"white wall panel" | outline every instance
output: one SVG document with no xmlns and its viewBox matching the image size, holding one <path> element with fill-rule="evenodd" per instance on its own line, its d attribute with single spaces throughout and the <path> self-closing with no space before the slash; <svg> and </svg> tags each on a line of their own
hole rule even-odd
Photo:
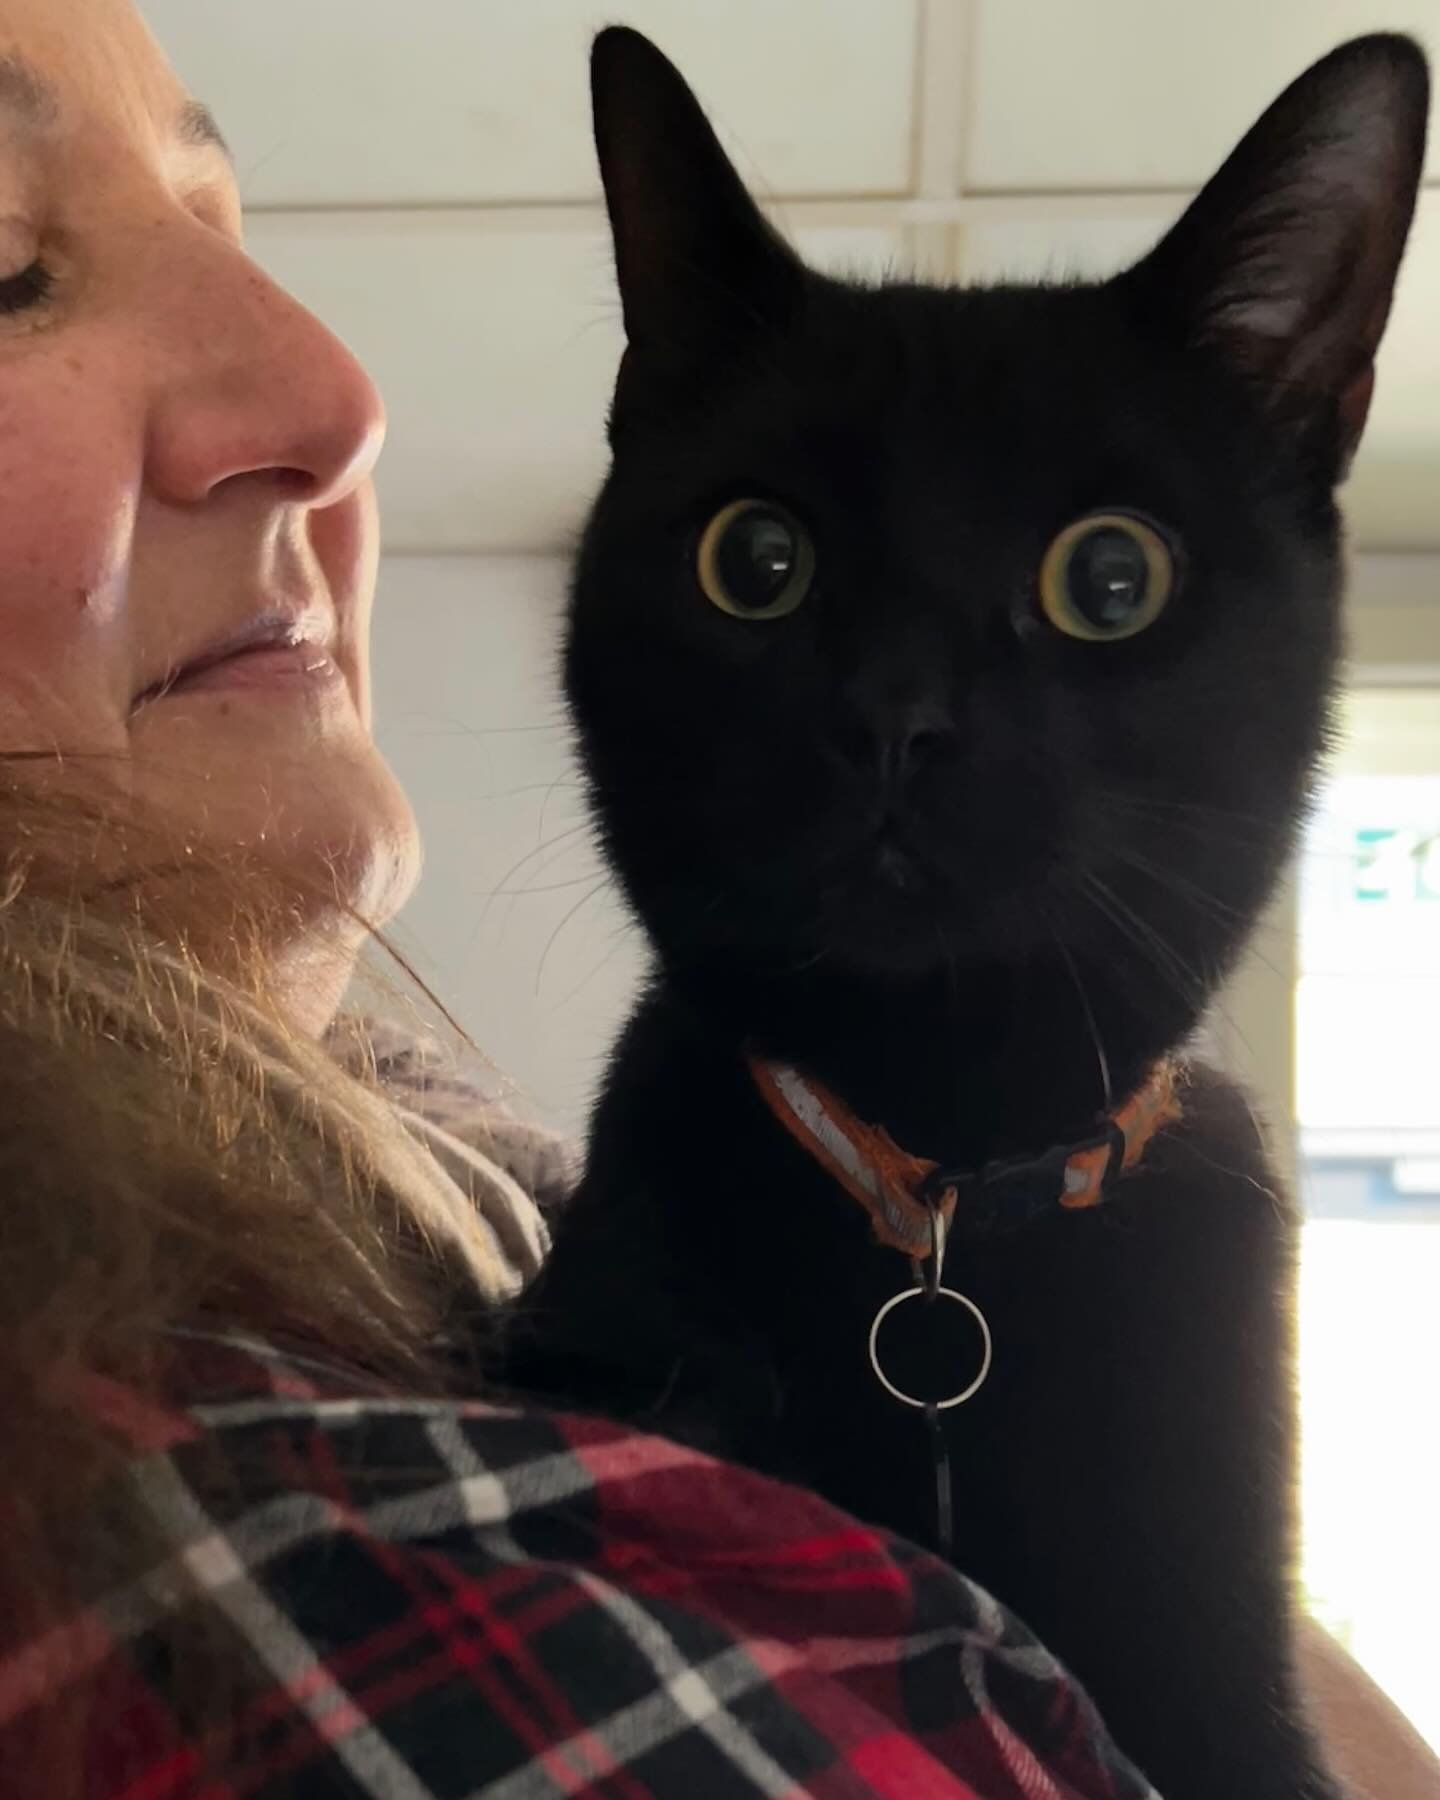
<svg viewBox="0 0 1440 1800">
<path fill-rule="evenodd" d="M 621 6 L 593 0 L 142 0 L 143 8 L 190 86 L 216 111 L 236 150 L 245 197 L 251 205 L 341 205 L 573 199 L 598 192 L 590 139 L 587 52 L 593 30 L 617 18 L 648 32 L 685 71 L 745 167 L 771 193 L 790 195 L 900 192 L 909 186 L 916 33 L 914 0 L 628 0 Z"/>
<path fill-rule="evenodd" d="M 335 328 L 369 366 L 390 406 L 390 435 L 379 478 L 389 548 L 410 551 L 525 550 L 563 546 L 582 517 L 604 467 L 603 423 L 622 343 L 609 244 L 602 232 L 514 232 L 471 215 L 382 213 L 371 215 L 266 215 L 252 222 L 249 245 L 260 262 Z M 899 258 L 899 233 L 857 230 L 803 233 L 805 253 L 825 265 L 874 269 Z"/>
<path fill-rule="evenodd" d="M 427 844 L 422 887 L 392 935 L 485 1051 L 553 1122 L 578 1130 L 608 1045 L 623 1016 L 641 965 L 640 946 L 590 847 L 559 709 L 554 665 L 566 566 L 558 558 L 385 559 L 375 629 L 375 688 L 378 739 L 412 796 Z"/>
<path fill-rule="evenodd" d="M 370 370 L 386 398 L 391 426 L 379 477 L 387 545 L 402 550 L 515 549 L 557 545 L 579 519 L 603 465 L 603 420 L 622 341 L 607 244 L 601 235 L 514 234 L 474 228 L 461 216 L 441 220 L 386 215 L 373 219 L 264 217 L 251 228 L 251 248 L 264 265 L 340 333 Z"/>
<path fill-rule="evenodd" d="M 1346 504 L 1357 541 L 1376 548 L 1423 549 L 1440 543 L 1440 327 L 1440 193 L 1429 193 L 1422 202 L 1377 368 L 1377 385 L 1369 425 L 1346 492 Z"/>
<path fill-rule="evenodd" d="M 967 168 L 969 186 L 993 190 L 1117 189 L 1196 186 L 1211 173 L 1258 114 L 1310 62 L 1348 37 L 1375 30 L 1409 30 L 1440 50 L 1440 0 L 1179 0 L 976 0 L 977 10 Z M 1440 146 L 1431 141 L 1430 170 L 1440 170 Z"/>
</svg>

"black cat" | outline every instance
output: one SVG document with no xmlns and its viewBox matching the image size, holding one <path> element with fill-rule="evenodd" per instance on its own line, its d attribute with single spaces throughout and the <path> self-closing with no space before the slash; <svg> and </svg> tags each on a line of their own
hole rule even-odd
<svg viewBox="0 0 1440 1800">
<path fill-rule="evenodd" d="M 809 272 L 761 219 L 675 69 L 639 35 L 612 29 L 594 47 L 596 125 L 628 337 L 610 426 L 615 460 L 580 553 L 564 667 L 595 811 L 610 859 L 655 948 L 655 975 L 616 1052 L 594 1121 L 587 1174 L 516 1324 L 509 1371 L 518 1384 L 645 1423 L 814 1487 L 859 1515 L 937 1542 L 936 1455 L 949 1453 L 953 1559 L 1023 1617 L 1090 1688 L 1118 1741 L 1171 1800 L 1321 1800 L 1337 1794 L 1307 1731 L 1293 1673 L 1292 1209 L 1276 1188 L 1246 1100 L 1212 1073 L 1171 1065 L 1232 962 L 1293 844 L 1325 736 L 1340 637 L 1340 527 L 1332 496 L 1358 440 L 1422 163 L 1428 74 L 1413 42 L 1379 35 L 1337 49 L 1277 100 L 1158 248 L 1113 281 L 963 290 L 845 283 Z M 876 1310 L 922 1274 L 936 1214 L 951 1221 L 944 1276 L 988 1321 L 994 1364 L 968 1404 L 919 1412 L 886 1394 L 867 1354 Z M 979 1329 L 967 1307 L 922 1296 L 889 1315 L 876 1354 L 893 1385 L 935 1403 L 979 1374 Z M 814 1143 L 790 1105 L 821 1108 Z M 1136 1129 L 1136 1094 L 1161 1129 Z"/>
</svg>

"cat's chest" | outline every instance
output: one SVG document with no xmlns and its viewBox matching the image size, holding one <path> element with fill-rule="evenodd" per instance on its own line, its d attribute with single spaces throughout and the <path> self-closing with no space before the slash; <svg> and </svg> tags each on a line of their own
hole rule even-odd
<svg viewBox="0 0 1440 1800">
<path fill-rule="evenodd" d="M 652 1306 L 659 1291 L 672 1332 L 720 1333 L 769 1362 L 789 1416 L 864 1421 L 866 1431 L 910 1425 L 914 1411 L 885 1387 L 927 1400 L 946 1399 L 975 1385 L 973 1417 L 1016 1404 L 1046 1362 L 1104 1301 L 1073 1277 L 1076 1258 L 1107 1265 L 1125 1260 L 1105 1251 L 1106 1238 L 1123 1239 L 1121 1220 L 1091 1221 L 1061 1213 L 1024 1230 L 976 1234 L 959 1218 L 943 1266 L 946 1298 L 907 1298 L 924 1284 L 916 1261 L 876 1239 L 871 1217 L 850 1193 L 776 1122 L 739 1064 L 680 1045 L 648 1065 L 652 1079 L 642 1107 L 639 1080 L 611 1100 L 617 1111 L 598 1134 L 580 1210 L 603 1218 L 627 1217 L 626 1238 L 646 1249 L 623 1265 L 607 1261 L 604 1275 L 635 1291 L 613 1297 L 617 1309 Z M 1125 1279 L 1117 1266 L 1104 1284 Z"/>
</svg>

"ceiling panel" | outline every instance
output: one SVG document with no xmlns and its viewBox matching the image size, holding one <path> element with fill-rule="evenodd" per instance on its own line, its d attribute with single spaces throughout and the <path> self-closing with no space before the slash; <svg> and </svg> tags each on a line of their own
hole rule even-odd
<svg viewBox="0 0 1440 1800">
<path fill-rule="evenodd" d="M 651 34 L 688 74 L 749 175 L 780 196 L 901 192 L 909 187 L 916 46 L 916 0 L 628 0 L 620 7 L 591 0 L 294 0 L 142 0 L 143 9 L 187 82 L 214 109 L 236 150 L 244 196 L 250 205 L 343 205 L 575 199 L 595 194 L 586 65 L 589 36 L 616 15 Z"/>
<path fill-rule="evenodd" d="M 387 547 L 396 550 L 530 549 L 561 545 L 579 523 L 604 466 L 603 422 L 622 342 L 608 241 L 602 234 L 514 232 L 461 215 L 265 215 L 252 223 L 249 246 L 256 259 L 339 332 L 370 368 L 390 406 L 390 434 L 379 477 Z M 825 230 L 798 234 L 803 252 L 822 266 L 874 271 L 899 261 L 902 246 L 896 232 Z"/>
<path fill-rule="evenodd" d="M 1209 175 L 1261 110 L 1310 62 L 1349 36 L 1376 30 L 1409 30 L 1440 49 L 1440 0 L 1190 0 L 975 0 L 978 12 L 970 97 L 967 185 L 990 190 L 1119 189 L 1196 186 Z M 1440 171 L 1440 143 L 1432 137 L 1429 170 Z"/>
<path fill-rule="evenodd" d="M 1434 322 L 1440 317 L 1440 194 L 1427 194 L 1422 200 L 1378 364 L 1376 393 L 1367 432 L 1343 498 L 1353 537 L 1361 546 L 1380 549 L 1420 549 L 1440 542 L 1436 497 L 1440 495 L 1440 334 Z M 1172 205 L 1145 217 L 1032 219 L 971 226 L 962 234 L 962 276 L 970 281 L 1106 275 L 1139 256 L 1156 240 L 1178 210 Z"/>
</svg>

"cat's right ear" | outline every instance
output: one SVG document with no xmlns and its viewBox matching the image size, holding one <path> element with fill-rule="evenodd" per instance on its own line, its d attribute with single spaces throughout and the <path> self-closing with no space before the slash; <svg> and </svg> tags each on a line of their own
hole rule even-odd
<svg viewBox="0 0 1440 1800">
<path fill-rule="evenodd" d="M 756 335 L 782 326 L 792 314 L 803 284 L 803 266 L 761 214 L 726 156 L 694 95 L 673 65 L 647 38 L 629 28 L 611 27 L 596 36 L 591 61 L 595 138 L 613 238 L 628 349 L 622 383 L 650 371 L 678 393 L 691 378 L 715 377 L 730 357 Z"/>
<path fill-rule="evenodd" d="M 1403 36 L 1379 34 L 1345 43 L 1301 75 L 1266 111 L 1170 232 L 1121 282 L 1140 297 L 1146 319 L 1223 364 L 1251 389 L 1261 409 L 1337 479 L 1343 475 L 1363 429 L 1373 383 L 1374 360 L 1387 318 L 1423 166 L 1429 91 L 1426 59 L 1416 44 Z"/>
</svg>

